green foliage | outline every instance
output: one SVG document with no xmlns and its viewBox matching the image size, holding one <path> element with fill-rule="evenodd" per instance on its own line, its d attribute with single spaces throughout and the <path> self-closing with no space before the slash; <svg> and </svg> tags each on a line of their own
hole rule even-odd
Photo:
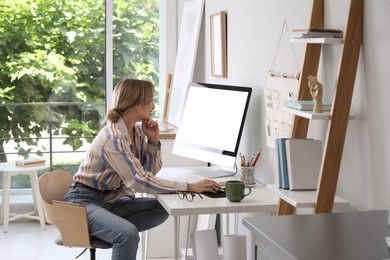
<svg viewBox="0 0 390 260">
<path fill-rule="evenodd" d="M 55 134 L 69 137 L 63 142 L 72 146 L 74 151 L 83 145 L 80 137 L 89 137 L 95 135 L 100 128 L 105 109 L 105 6 L 105 0 L 0 0 L 0 121 L 2 126 L 0 130 L 0 146 L 10 138 L 14 138 L 20 153 L 30 152 L 25 146 L 37 146 L 42 133 L 52 128 Z M 113 13 L 114 54 L 114 83 L 125 77 L 130 77 L 148 79 L 158 85 L 158 45 L 159 21 L 158 12 L 159 0 L 115 0 Z M 74 105 L 58 105 L 54 102 L 68 102 Z M 28 103 L 28 106 L 6 105 L 11 103 L 16 104 Z M 38 152 L 47 148 L 40 146 Z M 51 102 L 49 107 L 47 102 Z"/>
</svg>

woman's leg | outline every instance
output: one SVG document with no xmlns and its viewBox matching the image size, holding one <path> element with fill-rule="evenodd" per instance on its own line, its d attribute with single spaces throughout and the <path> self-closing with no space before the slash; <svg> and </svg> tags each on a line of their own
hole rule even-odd
<svg viewBox="0 0 390 260">
<path fill-rule="evenodd" d="M 65 201 L 82 204 L 86 205 L 89 230 L 90 235 L 113 244 L 112 253 L 112 260 L 135 260 L 136 258 L 139 240 L 139 233 L 137 227 L 133 224 L 119 216 L 109 211 L 110 205 L 103 202 L 105 197 L 102 193 L 96 192 L 88 188 L 82 187 L 77 187 L 75 188 L 71 187 L 65 197 Z"/>
<path fill-rule="evenodd" d="M 89 227 L 90 235 L 113 244 L 112 253 L 112 260 L 135 260 L 137 253 L 139 241 L 139 232 L 136 226 L 123 218 L 114 214 L 107 210 L 99 206 L 91 205 L 87 205 Z"/>
<path fill-rule="evenodd" d="M 125 219 L 135 225 L 140 232 L 146 230 L 150 229 L 159 225 L 163 223 L 167 219 L 169 215 L 166 211 L 161 205 L 155 198 L 145 197 L 130 199 L 125 197 L 112 204 L 111 212 Z"/>
</svg>

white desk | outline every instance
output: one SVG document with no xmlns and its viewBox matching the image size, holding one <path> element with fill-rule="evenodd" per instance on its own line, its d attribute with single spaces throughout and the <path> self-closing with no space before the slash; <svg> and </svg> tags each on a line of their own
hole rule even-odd
<svg viewBox="0 0 390 260">
<path fill-rule="evenodd" d="M 42 204 L 41 199 L 38 188 L 38 171 L 49 168 L 48 164 L 42 166 L 22 167 L 17 167 L 14 162 L 6 162 L 4 163 L 0 163 L 0 172 L 3 172 L 3 191 L 2 198 L 1 217 L 1 221 L 3 224 L 3 231 L 7 233 L 9 222 L 17 219 L 24 218 L 39 220 L 41 225 L 42 229 L 45 229 L 45 218 Z M 11 183 L 12 176 L 18 175 L 21 174 L 29 175 L 31 184 L 33 200 L 34 200 L 34 211 L 29 212 L 22 214 L 9 213 L 9 206 Z M 37 216 L 34 214 L 37 213 Z"/>
<path fill-rule="evenodd" d="M 227 200 L 227 198 L 210 198 L 202 194 L 203 199 L 197 196 L 196 196 L 192 202 L 179 199 L 177 194 L 162 194 L 156 195 L 158 200 L 170 215 L 174 217 L 174 234 L 175 238 L 174 255 L 175 260 L 179 259 L 180 216 L 207 214 L 239 213 L 262 212 L 272 212 L 277 210 L 278 202 L 278 197 L 268 190 L 261 184 L 257 184 L 252 190 L 251 194 L 238 203 L 233 203 Z M 196 176 L 196 172 L 207 170 L 207 167 L 194 167 L 190 168 L 163 168 L 158 174 L 159 177 L 163 178 L 179 180 L 188 180 L 190 182 L 202 179 L 205 177 Z M 224 181 L 227 179 L 234 179 L 234 177 L 228 177 L 215 180 L 220 181 Z"/>
<path fill-rule="evenodd" d="M 317 214 L 278 216 L 277 217 L 263 216 L 244 218 L 243 223 L 252 233 L 252 259 L 292 259 L 309 260 L 314 259 L 318 260 L 339 259 L 346 260 L 389 259 L 390 252 L 386 245 L 385 238 L 387 234 L 388 226 L 388 210 L 380 210 L 376 211 L 348 212 L 325 214 Z"/>
</svg>

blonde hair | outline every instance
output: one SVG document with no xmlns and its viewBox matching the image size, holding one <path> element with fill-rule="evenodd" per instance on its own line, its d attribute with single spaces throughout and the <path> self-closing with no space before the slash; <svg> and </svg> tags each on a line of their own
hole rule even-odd
<svg viewBox="0 0 390 260">
<path fill-rule="evenodd" d="M 113 92 L 113 96 L 112 103 L 113 108 L 107 112 L 107 120 L 111 122 L 117 122 L 120 117 L 121 117 L 122 113 L 128 109 L 140 104 L 140 105 L 145 106 L 153 99 L 154 95 L 154 86 L 152 82 L 144 80 L 130 79 L 124 79 L 119 82 L 115 87 Z"/>
</svg>

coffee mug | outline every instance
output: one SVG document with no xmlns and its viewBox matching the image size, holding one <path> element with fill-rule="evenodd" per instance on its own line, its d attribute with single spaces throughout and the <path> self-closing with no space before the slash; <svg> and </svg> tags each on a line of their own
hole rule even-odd
<svg viewBox="0 0 390 260">
<path fill-rule="evenodd" d="M 234 202 L 239 202 L 245 197 L 251 193 L 251 188 L 245 186 L 244 182 L 239 180 L 228 180 L 230 181 L 226 181 L 225 186 L 226 196 L 229 201 Z M 245 191 L 246 187 L 248 189 L 248 192 L 246 194 Z"/>
</svg>

